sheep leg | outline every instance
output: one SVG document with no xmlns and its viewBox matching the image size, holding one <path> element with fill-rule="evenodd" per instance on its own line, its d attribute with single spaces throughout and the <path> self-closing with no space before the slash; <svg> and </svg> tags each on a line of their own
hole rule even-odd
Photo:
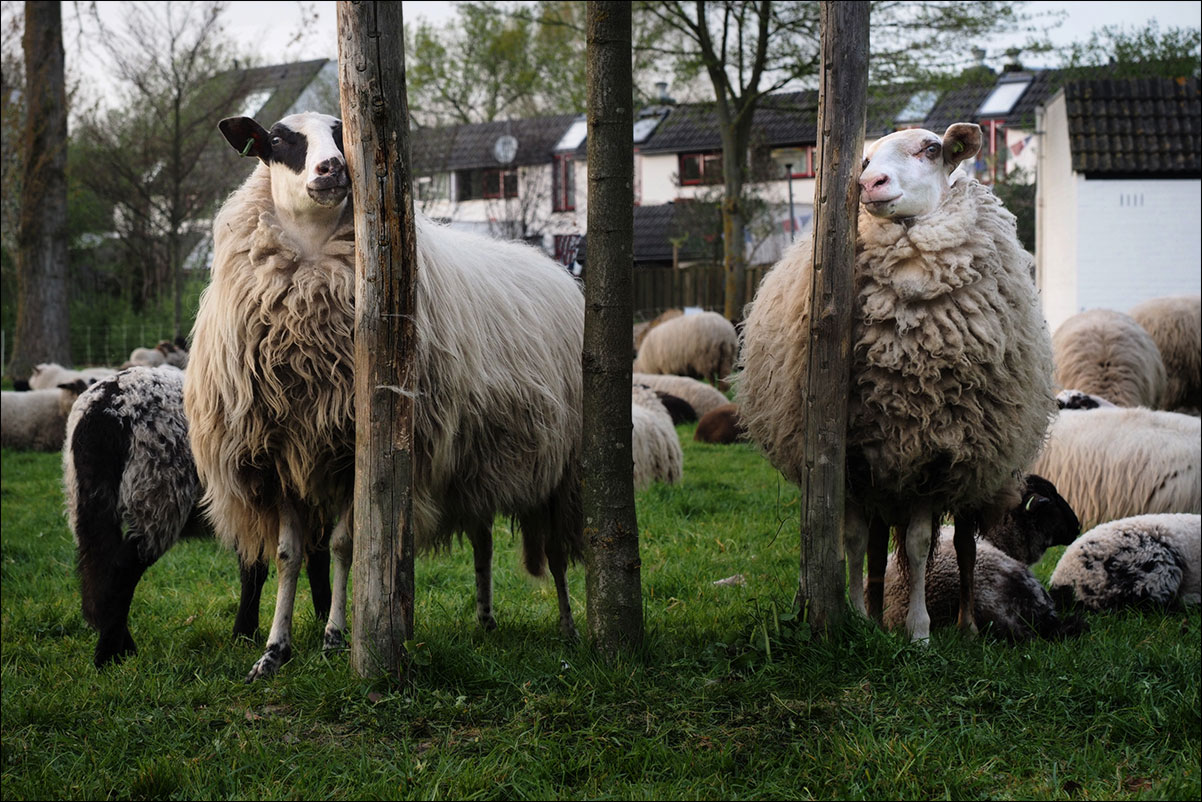
<svg viewBox="0 0 1202 802">
<path fill-rule="evenodd" d="M 977 514 L 956 515 L 953 541 L 959 572 L 960 589 L 959 598 L 958 627 L 960 631 L 975 635 L 978 631 L 974 615 L 974 572 L 976 552 L 975 536 L 980 524 L 980 518 Z"/>
<path fill-rule="evenodd" d="M 96 625 L 99 633 L 99 638 L 94 654 L 94 663 L 98 669 L 110 662 L 119 662 L 127 656 L 136 654 L 137 650 L 128 628 L 128 616 L 135 589 L 145 571 L 155 560 L 144 560 L 139 551 L 140 537 L 132 537 L 123 541 L 109 567 L 109 574 L 103 582 L 102 601 L 99 606 Z"/>
<path fill-rule="evenodd" d="M 323 650 L 333 650 L 345 648 L 347 590 L 353 555 L 353 543 L 350 524 L 351 514 L 349 508 L 336 526 L 331 536 L 330 549 L 334 556 L 334 568 L 333 591 L 328 620 L 324 631 Z"/>
<path fill-rule="evenodd" d="M 471 528 L 468 534 L 473 549 L 476 589 L 476 613 L 479 624 L 486 630 L 493 630 L 498 627 L 493 614 L 493 594 L 492 571 L 493 540 L 489 524 L 481 524 Z"/>
<path fill-rule="evenodd" d="M 567 582 L 566 573 L 568 558 L 561 541 L 554 537 L 549 537 L 546 541 L 547 564 L 555 583 L 557 596 L 561 635 L 570 642 L 576 642 L 580 639 L 573 620 Z"/>
<path fill-rule="evenodd" d="M 889 524 L 878 516 L 873 516 L 869 522 L 867 568 L 868 572 L 867 593 L 867 609 L 869 617 L 880 625 L 883 619 L 883 604 L 884 578 L 887 566 L 889 542 Z"/>
<path fill-rule="evenodd" d="M 291 633 L 297 583 L 305 554 L 300 523 L 297 512 L 287 503 L 280 505 L 280 517 L 277 553 L 277 576 L 278 582 L 276 606 L 265 653 L 254 665 L 246 678 L 247 683 L 274 674 L 291 656 Z"/>
<path fill-rule="evenodd" d="M 929 644 L 930 628 L 930 619 L 925 600 L 925 585 L 927 562 L 933 538 L 933 520 L 929 503 L 920 503 L 913 511 L 907 528 L 905 545 L 909 568 L 909 603 L 906 621 L 906 627 L 912 641 L 924 645 Z"/>
<path fill-rule="evenodd" d="M 239 571 L 241 588 L 239 606 L 233 629 L 234 638 L 243 637 L 254 639 L 259 629 L 259 613 L 262 588 L 268 576 L 268 565 L 265 559 L 260 559 L 248 564 L 239 557 Z"/>
<path fill-rule="evenodd" d="M 315 620 L 322 622 L 328 619 L 331 606 L 330 565 L 330 555 L 327 544 L 323 535 L 322 542 L 315 545 L 308 551 L 305 568 L 309 581 L 315 616 Z"/>
<path fill-rule="evenodd" d="M 863 579 L 864 558 L 869 539 L 869 528 L 860 509 L 852 504 L 845 504 L 844 536 L 844 552 L 848 570 L 849 595 L 853 608 L 863 615 L 867 616 Z"/>
</svg>

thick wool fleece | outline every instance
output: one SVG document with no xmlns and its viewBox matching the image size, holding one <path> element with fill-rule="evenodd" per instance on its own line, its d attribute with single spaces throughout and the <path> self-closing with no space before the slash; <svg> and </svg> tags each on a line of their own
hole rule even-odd
<svg viewBox="0 0 1202 802">
<path fill-rule="evenodd" d="M 1148 332 L 1130 316 L 1112 309 L 1093 308 L 1074 315 L 1061 324 L 1052 338 L 1054 361 L 1054 380 L 1060 389 L 1073 389 L 1102 397 L 1120 407 L 1142 406 L 1159 409 L 1167 388 L 1165 365 L 1156 343 Z"/>
<path fill-rule="evenodd" d="M 718 313 L 704 311 L 671 318 L 650 329 L 639 347 L 633 370 L 638 373 L 681 375 L 720 383 L 727 380 L 733 367 L 738 348 L 738 338 L 733 325 Z"/>
<path fill-rule="evenodd" d="M 1140 303 L 1131 309 L 1130 316 L 1145 329 L 1158 346 L 1166 371 L 1166 389 L 1162 408 L 1197 414 L 1202 410 L 1202 296 L 1195 294 L 1157 298 Z"/>
</svg>

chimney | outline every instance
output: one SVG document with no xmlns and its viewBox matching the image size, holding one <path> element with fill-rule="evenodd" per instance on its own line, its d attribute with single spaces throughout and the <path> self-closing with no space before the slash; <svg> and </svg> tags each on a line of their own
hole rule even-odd
<svg viewBox="0 0 1202 802">
<path fill-rule="evenodd" d="M 1021 48 L 1011 48 L 1006 51 L 1005 55 L 1010 60 L 1003 66 L 1003 73 L 1017 72 L 1022 71 L 1023 67 L 1019 59 L 1021 52 Z"/>
<path fill-rule="evenodd" d="M 986 49 L 979 47 L 974 47 L 971 51 L 972 55 L 976 62 L 975 66 L 985 66 Z"/>
<path fill-rule="evenodd" d="M 668 83 L 665 81 L 660 81 L 655 84 L 658 91 L 658 101 L 660 104 L 667 105 L 675 104 L 676 101 L 668 95 Z"/>
</svg>

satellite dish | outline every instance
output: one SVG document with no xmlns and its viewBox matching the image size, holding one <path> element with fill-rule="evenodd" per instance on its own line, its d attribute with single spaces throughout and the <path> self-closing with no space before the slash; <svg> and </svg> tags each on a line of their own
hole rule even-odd
<svg viewBox="0 0 1202 802">
<path fill-rule="evenodd" d="M 499 163 L 504 164 L 509 164 L 515 159 L 518 148 L 518 142 L 516 138 L 510 135 L 503 135 L 498 138 L 494 144 L 493 151 L 494 156 Z"/>
</svg>

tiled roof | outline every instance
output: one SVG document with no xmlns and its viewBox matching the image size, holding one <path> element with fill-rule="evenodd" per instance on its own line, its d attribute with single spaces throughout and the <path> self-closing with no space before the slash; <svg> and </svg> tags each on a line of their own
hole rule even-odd
<svg viewBox="0 0 1202 802">
<path fill-rule="evenodd" d="M 958 122 L 976 122 L 976 111 L 996 85 L 991 84 L 964 87 L 948 90 L 942 94 L 924 121 L 922 128 L 941 134 L 951 125 Z"/>
<path fill-rule="evenodd" d="M 671 239 L 680 235 L 680 226 L 676 218 L 681 204 L 669 203 L 655 206 L 635 206 L 634 211 L 634 230 L 633 253 L 635 264 L 655 263 L 672 264 L 673 248 Z M 695 260 L 709 255 L 705 243 L 695 236 L 689 238 L 680 246 L 679 258 L 685 260 Z"/>
<path fill-rule="evenodd" d="M 270 95 L 257 112 L 252 112 L 261 124 L 269 126 L 284 116 L 291 105 L 317 76 L 328 60 L 322 59 L 230 71 L 226 75 L 241 81 L 247 98 L 257 92 L 270 92 Z"/>
<path fill-rule="evenodd" d="M 1071 81 L 1064 86 L 1073 170 L 1091 176 L 1149 176 L 1202 177 L 1202 103 L 1198 79 L 1139 78 L 1078 81 Z"/>
<path fill-rule="evenodd" d="M 565 114 L 552 116 L 460 125 L 436 129 L 414 129 L 411 137 L 415 171 L 421 173 L 500 166 L 493 152 L 497 138 L 507 135 L 512 136 L 518 141 L 518 151 L 511 165 L 520 166 L 550 163 L 553 149 L 577 115 Z"/>
<path fill-rule="evenodd" d="M 790 145 L 813 144 L 816 140 L 817 92 L 813 90 L 764 96 L 758 103 L 753 126 L 763 138 L 763 144 L 770 147 Z M 716 109 L 712 103 L 698 104 L 682 104 L 675 107 L 641 149 L 644 153 L 718 150 L 722 148 Z"/>
</svg>

